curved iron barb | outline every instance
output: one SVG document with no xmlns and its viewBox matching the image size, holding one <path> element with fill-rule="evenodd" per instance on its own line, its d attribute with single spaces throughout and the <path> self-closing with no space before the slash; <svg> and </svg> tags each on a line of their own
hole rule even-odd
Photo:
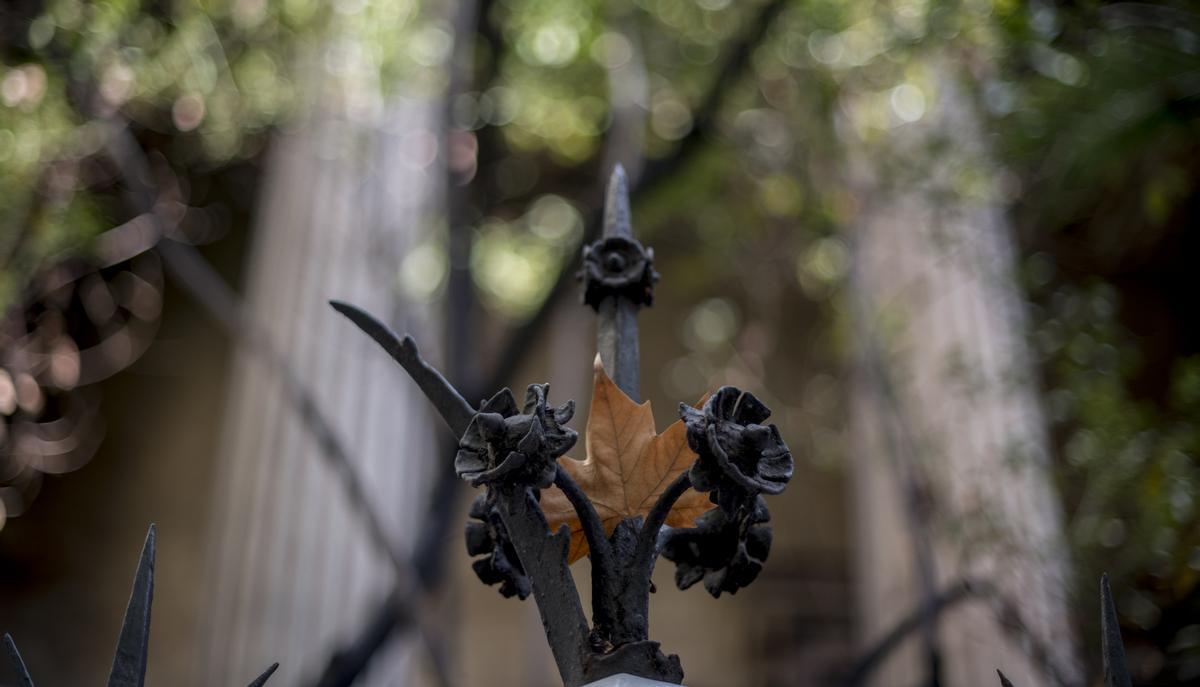
<svg viewBox="0 0 1200 687">
<path fill-rule="evenodd" d="M 423 360 L 412 337 L 397 335 L 374 317 L 352 305 L 335 301 L 330 304 L 376 341 L 410 375 L 460 442 L 454 468 L 461 478 L 487 491 L 472 507 L 467 543 L 482 581 L 499 585 L 504 596 L 534 596 L 558 670 L 566 687 L 577 687 L 621 672 L 677 684 L 684 678 L 680 661 L 648 638 L 650 576 L 660 554 L 678 564 L 677 584 L 683 589 L 702 579 L 712 595 L 735 592 L 755 580 L 770 547 L 769 515 L 761 494 L 778 494 L 792 475 L 792 457 L 774 425 L 763 425 L 771 412 L 751 394 L 729 387 L 717 391 L 699 411 L 684 404 L 682 413 L 695 462 L 661 494 L 647 516 L 624 519 L 607 533 L 590 499 L 558 463 L 578 439 L 565 424 L 573 414 L 573 402 L 551 406 L 548 385 L 530 385 L 522 408 L 506 388 L 474 408 L 436 369 Z M 603 237 L 583 250 L 584 301 L 598 313 L 597 346 L 601 360 L 622 392 L 637 399 L 639 366 L 636 314 L 653 300 L 653 252 L 633 239 L 625 175 L 618 165 L 609 182 Z M 566 525 L 553 533 L 539 504 L 541 491 L 553 484 L 561 488 L 578 516 L 588 541 L 593 583 L 592 622 L 589 626 L 568 565 L 571 533 Z M 666 529 L 665 522 L 676 501 L 690 488 L 706 493 L 717 507 L 689 528 Z"/>
<path fill-rule="evenodd" d="M 143 687 L 147 668 L 150 624 L 154 582 L 154 570 L 156 547 L 156 527 L 151 523 L 146 537 L 132 587 L 107 684 L 108 687 Z M 4 641 L 10 664 L 17 674 L 22 687 L 33 687 L 34 683 L 26 666 L 11 636 L 5 633 Z M 279 666 L 276 662 L 250 683 L 249 687 L 262 687 Z"/>
</svg>

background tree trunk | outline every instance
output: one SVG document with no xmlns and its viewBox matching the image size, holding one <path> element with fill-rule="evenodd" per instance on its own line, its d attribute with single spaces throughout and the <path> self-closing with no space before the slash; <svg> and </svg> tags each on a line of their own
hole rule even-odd
<svg viewBox="0 0 1200 687">
<path fill-rule="evenodd" d="M 930 104 L 920 121 L 893 128 L 886 146 L 859 149 L 852 168 L 857 204 L 853 297 L 857 340 L 863 345 L 851 392 L 859 620 L 863 645 L 870 645 L 934 594 L 965 578 L 992 582 L 1019 613 L 1014 617 L 986 599 L 967 600 L 936 616 L 933 634 L 916 633 L 873 674 L 878 685 L 928 684 L 931 647 L 942 657 L 942 685 L 997 685 L 996 668 L 1024 687 L 1080 681 L 1065 597 L 1066 550 L 1061 536 L 1059 507 L 1048 466 L 1048 441 L 1025 340 L 1026 323 L 1015 273 L 1012 232 L 1005 215 L 998 170 L 988 160 L 972 105 L 943 63 L 924 99 Z M 881 148 L 904 165 L 895 178 L 884 178 Z"/>
<path fill-rule="evenodd" d="M 412 332 L 435 361 L 440 337 L 427 309 L 404 298 L 397 278 L 405 252 L 429 230 L 429 215 L 439 210 L 444 176 L 436 159 L 436 118 L 443 108 L 435 101 L 394 100 L 377 121 L 324 107 L 310 122 L 276 140 L 263 189 L 263 201 L 249 261 L 247 305 L 254 320 L 267 326 L 272 344 L 318 397 L 319 409 L 333 422 L 394 545 L 406 552 L 416 538 L 413 523 L 423 512 L 436 444 L 427 403 L 380 348 L 326 305 L 330 298 L 348 300 L 388 320 L 398 330 Z M 257 357 L 241 351 L 234 366 L 221 444 L 210 548 L 209 603 L 196 685 L 240 684 L 274 660 L 283 664 L 273 682 L 293 686 L 314 680 L 328 660 L 331 648 L 345 644 L 390 590 L 395 580 L 388 558 L 372 546 L 362 520 L 300 416 L 284 401 L 285 383 Z M 364 685 L 406 684 L 410 675 L 404 645 L 395 643 L 374 661 Z"/>
</svg>

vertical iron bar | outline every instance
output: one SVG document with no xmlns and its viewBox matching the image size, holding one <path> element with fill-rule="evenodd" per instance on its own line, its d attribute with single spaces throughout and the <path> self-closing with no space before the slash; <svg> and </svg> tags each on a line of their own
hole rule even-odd
<svg viewBox="0 0 1200 687">
<path fill-rule="evenodd" d="M 638 304 L 621 295 L 614 294 L 606 297 L 599 305 L 597 315 L 597 349 L 604 367 L 619 388 L 634 401 L 639 401 L 639 360 L 637 316 Z M 619 163 L 614 169 L 607 188 L 603 225 L 603 238 L 617 237 L 633 239 L 630 204 L 625 171 Z"/>
</svg>

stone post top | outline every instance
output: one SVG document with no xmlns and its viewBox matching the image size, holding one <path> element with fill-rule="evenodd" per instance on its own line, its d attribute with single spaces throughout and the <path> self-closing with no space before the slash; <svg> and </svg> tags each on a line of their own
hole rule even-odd
<svg viewBox="0 0 1200 687">
<path fill-rule="evenodd" d="M 644 678 L 622 673 L 622 674 L 613 675 L 584 686 L 586 687 L 682 687 L 674 684 Z"/>
</svg>

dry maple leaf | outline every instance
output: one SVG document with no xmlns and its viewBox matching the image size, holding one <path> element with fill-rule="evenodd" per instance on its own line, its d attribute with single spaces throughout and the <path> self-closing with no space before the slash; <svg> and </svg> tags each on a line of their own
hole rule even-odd
<svg viewBox="0 0 1200 687">
<path fill-rule="evenodd" d="M 608 377 L 597 355 L 595 365 L 594 390 L 585 433 L 587 460 L 581 461 L 564 456 L 558 462 L 590 498 L 609 536 L 621 520 L 646 515 L 666 488 L 696 460 L 697 456 L 687 445 L 685 424 L 677 420 L 661 434 L 656 434 L 650 401 L 636 404 Z M 578 516 L 563 492 L 555 486 L 542 491 L 541 506 L 553 532 L 566 523 L 571 529 L 570 563 L 588 553 L 588 545 Z M 672 527 L 693 527 L 697 517 L 715 506 L 706 495 L 689 488 L 675 504 L 665 524 Z"/>
</svg>

